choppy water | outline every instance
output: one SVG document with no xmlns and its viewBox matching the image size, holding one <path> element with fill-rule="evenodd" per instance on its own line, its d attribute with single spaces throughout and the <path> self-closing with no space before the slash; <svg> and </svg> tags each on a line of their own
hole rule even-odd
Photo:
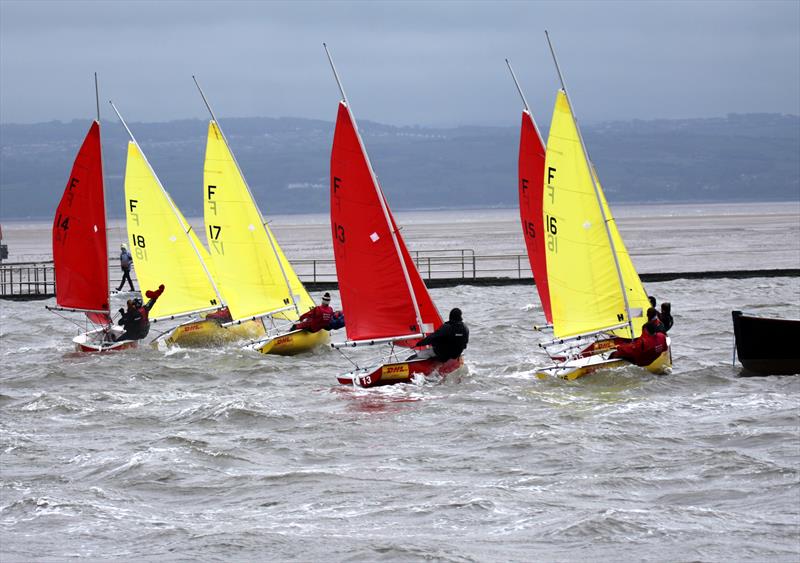
<svg viewBox="0 0 800 563">
<path fill-rule="evenodd" d="M 731 362 L 733 345 L 730 309 L 800 317 L 800 279 L 760 278 L 743 280 L 685 280 L 648 284 L 648 292 L 673 303 L 674 374 L 660 377 L 630 367 L 571 382 L 535 379 L 533 371 L 547 363 L 536 344 L 542 337 L 529 328 L 543 321 L 533 287 L 460 287 L 431 290 L 441 310 L 461 306 L 472 333 L 466 369 L 441 382 L 363 390 L 339 386 L 334 378 L 350 366 L 339 353 L 328 348 L 294 358 L 271 357 L 235 349 L 155 351 L 147 348 L 104 355 L 73 354 L 69 341 L 79 328 L 43 309 L 44 302 L 0 302 L 0 558 L 3 562 L 78 558 L 131 560 L 470 561 L 798 561 L 800 557 L 800 377 L 741 378 Z M 717 246 L 707 251 L 707 269 L 725 269 Z M 718 244 L 734 246 L 733 231 Z M 789 257 L 800 244 L 789 240 Z M 663 267 L 681 271 L 671 259 Z"/>
</svg>

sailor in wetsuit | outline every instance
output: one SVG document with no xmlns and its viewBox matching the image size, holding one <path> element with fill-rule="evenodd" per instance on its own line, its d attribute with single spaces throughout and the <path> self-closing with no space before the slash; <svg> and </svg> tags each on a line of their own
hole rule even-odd
<svg viewBox="0 0 800 563">
<path fill-rule="evenodd" d="M 315 333 L 321 330 L 329 328 L 333 313 L 333 309 L 330 307 L 331 297 L 329 293 L 325 292 L 322 299 L 322 303 L 303 314 L 299 318 L 298 322 L 293 325 L 291 330 L 304 330 L 311 333 Z"/>
<path fill-rule="evenodd" d="M 417 357 L 423 358 L 434 356 L 439 360 L 443 362 L 452 359 L 458 358 L 466 348 L 469 340 L 469 330 L 462 320 L 462 313 L 459 308 L 455 308 L 450 311 L 449 320 L 445 322 L 434 332 L 416 343 L 415 347 L 431 345 L 433 352 L 423 351 L 418 352 Z"/>
<path fill-rule="evenodd" d="M 652 307 L 647 310 L 648 322 L 643 325 L 641 336 L 628 343 L 619 344 L 610 357 L 624 359 L 638 366 L 647 366 L 656 360 L 667 348 L 667 339 L 663 324 L 659 320 L 657 311 Z"/>
<path fill-rule="evenodd" d="M 162 283 L 156 291 L 146 290 L 146 296 L 149 300 L 146 304 L 142 305 L 141 299 L 127 300 L 127 310 L 120 309 L 121 317 L 117 323 L 122 325 L 125 331 L 116 341 L 131 340 L 139 340 L 145 338 L 149 332 L 150 324 L 148 316 L 151 309 L 164 290 L 164 286 Z"/>
</svg>

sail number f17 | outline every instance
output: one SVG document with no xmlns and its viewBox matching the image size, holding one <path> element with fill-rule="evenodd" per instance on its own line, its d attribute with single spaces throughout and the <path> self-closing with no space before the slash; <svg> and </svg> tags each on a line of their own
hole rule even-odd
<svg viewBox="0 0 800 563">
<path fill-rule="evenodd" d="M 225 254 L 224 249 L 224 242 L 219 238 L 222 231 L 222 227 L 218 225 L 208 224 L 208 234 L 207 239 L 209 244 L 209 248 L 214 252 L 221 255 Z M 217 202 L 212 199 L 219 186 L 208 184 L 207 189 L 208 211 L 216 216 L 217 214 Z"/>
</svg>

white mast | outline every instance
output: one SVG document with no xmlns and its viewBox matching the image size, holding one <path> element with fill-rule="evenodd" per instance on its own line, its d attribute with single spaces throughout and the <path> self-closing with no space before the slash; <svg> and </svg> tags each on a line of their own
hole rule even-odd
<svg viewBox="0 0 800 563">
<path fill-rule="evenodd" d="M 530 117 L 537 135 L 539 137 L 540 143 L 544 146 L 543 139 L 535 119 L 533 117 L 532 113 L 519 83 L 509 60 L 505 58 L 505 61 L 508 67 L 516 87 L 521 97 L 524 107 L 524 112 Z"/>
<path fill-rule="evenodd" d="M 168 202 L 173 213 L 180 223 L 206 275 L 210 282 L 218 300 L 219 306 L 192 312 L 188 312 L 183 315 L 174 315 L 161 318 L 171 319 L 193 313 L 222 307 L 225 303 L 216 284 L 207 267 L 203 258 L 191 237 L 189 234 L 192 228 L 187 221 L 185 227 L 180 219 L 180 215 L 172 199 L 166 191 L 141 148 L 118 110 L 111 100 L 109 102 L 126 130 L 131 140 L 136 146 L 139 151 L 162 192 Z M 154 321 L 160 320 L 158 319 L 151 319 Z"/>
<path fill-rule="evenodd" d="M 628 319 L 628 325 L 630 330 L 631 338 L 635 338 L 629 302 L 625 285 L 614 242 L 608 223 L 608 219 L 604 208 L 597 183 L 595 177 L 595 170 L 584 142 L 573 106 L 566 88 L 565 84 L 548 32 L 545 30 L 547 40 L 565 96 L 574 120 L 583 153 L 587 164 L 589 168 L 589 172 L 599 208 L 603 219 L 603 223 L 611 249 Z"/>
<path fill-rule="evenodd" d="M 402 270 L 407 287 L 414 309 L 419 330 L 424 335 L 426 334 L 419 307 L 405 262 L 403 258 L 396 232 L 392 227 L 392 223 L 387 205 L 359 131 L 355 118 L 350 110 L 350 104 L 347 98 L 327 45 L 323 43 L 324 48 L 342 96 L 342 100 L 347 108 L 350 119 L 353 121 L 354 127 L 362 153 L 365 158 L 387 225 L 389 229 Z"/>
</svg>

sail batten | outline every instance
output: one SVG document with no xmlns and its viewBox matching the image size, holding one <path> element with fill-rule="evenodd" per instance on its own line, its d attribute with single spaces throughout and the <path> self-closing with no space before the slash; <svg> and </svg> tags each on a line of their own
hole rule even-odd
<svg viewBox="0 0 800 563">
<path fill-rule="evenodd" d="M 56 282 L 56 302 L 61 308 L 84 311 L 93 322 L 100 319 L 95 313 L 107 313 L 109 309 L 109 278 L 102 155 L 99 121 L 94 121 L 91 126 L 74 162 L 70 176 L 55 214 L 52 232 L 52 240 Z"/>
<path fill-rule="evenodd" d="M 331 157 L 331 226 L 338 281 L 343 308 L 347 313 L 346 333 L 349 341 L 369 341 L 422 333 L 426 327 L 436 328 L 443 322 L 415 266 L 378 184 L 349 108 L 343 100 L 339 105 Z"/>
</svg>

